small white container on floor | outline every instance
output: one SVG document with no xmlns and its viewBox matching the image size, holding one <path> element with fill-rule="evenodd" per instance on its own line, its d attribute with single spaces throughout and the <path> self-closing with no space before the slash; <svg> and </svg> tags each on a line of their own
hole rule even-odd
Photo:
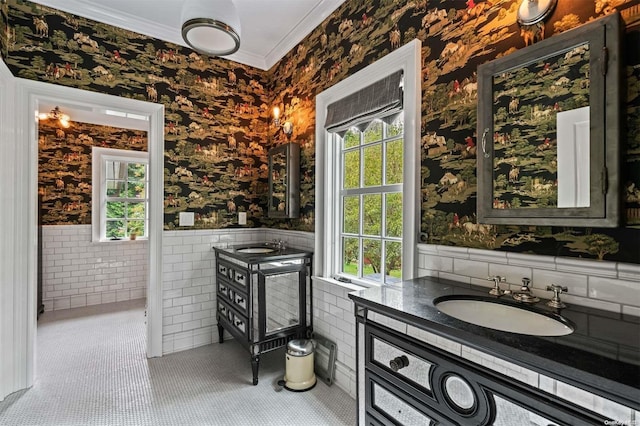
<svg viewBox="0 0 640 426">
<path fill-rule="evenodd" d="M 316 384 L 317 380 L 314 371 L 314 345 L 312 340 L 300 339 L 292 340 L 287 344 L 286 358 L 285 375 L 284 379 L 285 383 L 285 388 L 291 391 L 304 391 L 312 389 Z"/>
</svg>

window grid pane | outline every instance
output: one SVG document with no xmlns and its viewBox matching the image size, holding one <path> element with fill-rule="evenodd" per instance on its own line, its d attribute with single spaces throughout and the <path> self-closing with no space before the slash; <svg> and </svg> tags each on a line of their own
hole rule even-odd
<svg viewBox="0 0 640 426">
<path fill-rule="evenodd" d="M 342 177 L 340 191 L 341 199 L 339 204 L 342 217 L 340 233 L 341 254 L 340 271 L 344 274 L 379 283 L 397 281 L 401 279 L 402 262 L 402 197 L 403 155 L 404 147 L 402 114 L 400 118 L 389 125 L 377 120 L 363 132 L 354 129 L 347 132 L 342 140 L 340 157 Z"/>
<path fill-rule="evenodd" d="M 140 162 L 114 161 L 108 160 L 105 163 L 107 179 L 106 186 L 106 238 L 111 239 L 126 238 L 133 234 L 143 237 L 147 235 L 148 223 L 148 201 L 147 197 L 148 175 L 148 165 Z"/>
</svg>

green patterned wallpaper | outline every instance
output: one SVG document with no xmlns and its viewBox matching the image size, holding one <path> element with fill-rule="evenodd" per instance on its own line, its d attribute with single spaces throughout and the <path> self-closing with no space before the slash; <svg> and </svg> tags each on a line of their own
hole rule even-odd
<svg viewBox="0 0 640 426">
<path fill-rule="evenodd" d="M 638 0 L 560 2 L 543 27 L 521 28 L 516 22 L 516 11 L 520 1 L 511 0 L 405 1 L 378 0 L 373 2 L 347 1 L 283 59 L 271 72 L 274 79 L 274 90 L 286 105 L 290 99 L 313 99 L 316 94 L 354 73 L 414 38 L 422 40 L 422 167 L 421 174 L 422 202 L 421 230 L 428 235 L 428 243 L 559 256 L 581 257 L 640 263 L 640 131 L 640 50 L 640 28 L 626 32 L 624 46 L 627 75 L 627 133 L 623 136 L 624 154 L 624 226 L 613 229 L 478 225 L 476 215 L 477 76 L 476 71 L 478 65 L 611 12 L 615 8 L 630 8 L 625 15 L 640 15 Z M 313 139 L 313 110 L 305 118 L 309 128 L 299 137 Z"/>
<path fill-rule="evenodd" d="M 147 139 L 146 132 L 77 122 L 71 122 L 70 128 L 64 129 L 55 122 L 46 120 L 39 123 L 38 131 L 39 163 L 38 187 L 41 203 L 41 225 L 91 224 L 92 176 L 92 164 L 91 159 L 93 146 L 126 150 L 147 151 Z"/>
<path fill-rule="evenodd" d="M 181 47 L 26 2 L 13 0 L 8 8 L 8 24 L 2 53 L 13 74 L 33 79 L 163 103 L 166 108 L 165 197 L 165 229 L 176 228 L 177 211 L 195 210 L 197 228 L 233 227 L 237 211 L 249 211 L 249 226 L 269 226 L 313 231 L 314 221 L 314 137 L 315 95 L 416 37 L 422 40 L 422 204 L 421 229 L 429 235 L 428 243 L 458 246 L 640 263 L 640 167 L 640 95 L 640 31 L 636 28 L 625 34 L 627 70 L 627 132 L 623 140 L 625 226 L 613 229 L 512 226 L 477 227 L 475 213 L 476 191 L 475 156 L 477 91 L 476 68 L 480 64 L 613 11 L 633 7 L 636 15 L 638 0 L 608 0 L 560 2 L 543 28 L 520 28 L 515 19 L 517 0 L 381 0 L 348 0 L 267 73 L 222 59 L 207 59 Z M 277 103 L 295 126 L 293 138 L 302 146 L 301 194 L 302 216 L 295 220 L 270 220 L 263 217 L 267 178 L 265 167 L 267 148 L 284 142 L 283 136 L 269 125 L 270 108 Z M 596 246 L 603 241 L 608 242 L 606 251 Z M 45 20 L 47 32 L 37 19 Z"/>
</svg>

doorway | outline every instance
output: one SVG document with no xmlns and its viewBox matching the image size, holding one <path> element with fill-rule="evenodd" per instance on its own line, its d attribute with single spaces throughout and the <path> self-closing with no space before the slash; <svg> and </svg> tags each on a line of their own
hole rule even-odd
<svg viewBox="0 0 640 426">
<path fill-rule="evenodd" d="M 51 105 L 39 102 L 38 145 L 38 313 L 78 308 L 146 298 L 148 257 L 148 141 L 146 117 L 132 116 L 123 111 L 93 112 L 61 102 Z M 111 166 L 109 176 L 99 173 L 107 166 L 94 153 L 106 151 L 118 153 L 130 161 L 123 163 L 108 160 Z M 108 224 L 109 229 L 102 229 L 101 224 Z"/>
<path fill-rule="evenodd" d="M 0 284 L 3 312 L 0 322 L 0 339 L 5 349 L 0 354 L 0 360 L 5 368 L 0 371 L 0 399 L 12 392 L 32 385 L 35 377 L 35 351 L 37 296 L 37 154 L 38 150 L 37 123 L 33 114 L 44 105 L 62 103 L 99 114 L 107 115 L 109 110 L 146 117 L 149 137 L 149 258 L 147 282 L 147 357 L 162 356 L 162 261 L 163 193 L 164 109 L 163 105 L 97 93 L 13 77 L 2 62 L 0 72 L 4 94 L 1 98 L 0 121 L 3 125 L 1 167 L 3 174 L 3 199 L 12 205 L 1 214 L 3 220 L 2 265 L 5 273 Z"/>
</svg>

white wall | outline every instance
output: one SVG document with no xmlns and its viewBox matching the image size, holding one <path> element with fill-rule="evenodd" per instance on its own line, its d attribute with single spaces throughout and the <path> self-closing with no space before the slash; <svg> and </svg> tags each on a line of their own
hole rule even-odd
<svg viewBox="0 0 640 426">
<path fill-rule="evenodd" d="M 95 243 L 91 241 L 91 225 L 49 225 L 42 228 L 42 249 L 43 301 L 46 311 L 65 309 L 143 298 L 146 294 L 147 283 L 148 245 L 147 240 L 121 241 Z"/>
</svg>

